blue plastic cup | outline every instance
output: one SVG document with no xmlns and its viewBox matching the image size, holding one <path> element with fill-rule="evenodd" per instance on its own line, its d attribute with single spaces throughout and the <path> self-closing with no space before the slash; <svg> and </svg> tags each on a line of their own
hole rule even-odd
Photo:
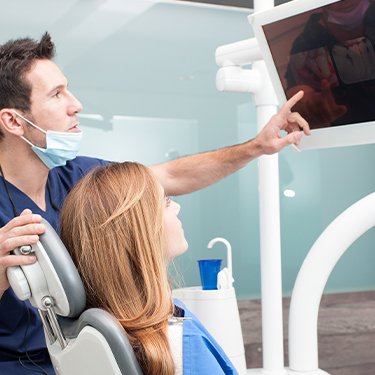
<svg viewBox="0 0 375 375">
<path fill-rule="evenodd" d="M 199 267 L 202 287 L 203 290 L 217 290 L 217 276 L 220 271 L 222 259 L 211 259 L 209 260 L 198 260 Z"/>
</svg>

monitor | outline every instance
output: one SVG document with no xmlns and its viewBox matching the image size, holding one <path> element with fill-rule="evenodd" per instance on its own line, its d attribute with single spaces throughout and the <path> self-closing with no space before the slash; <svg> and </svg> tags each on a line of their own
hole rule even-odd
<svg viewBox="0 0 375 375">
<path fill-rule="evenodd" d="M 300 150 L 375 143 L 375 0 L 295 0 L 268 10 L 250 15 L 249 20 L 252 25 L 280 105 L 284 103 L 294 94 L 302 89 L 305 93 L 304 98 L 291 109 L 300 113 L 309 123 L 312 130 L 310 137 L 303 137 L 299 146 Z"/>
</svg>

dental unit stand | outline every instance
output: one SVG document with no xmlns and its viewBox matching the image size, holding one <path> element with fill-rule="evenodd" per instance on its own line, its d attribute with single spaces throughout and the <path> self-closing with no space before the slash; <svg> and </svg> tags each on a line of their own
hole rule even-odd
<svg viewBox="0 0 375 375">
<path fill-rule="evenodd" d="M 207 248 L 212 248 L 214 244 L 222 242 L 226 247 L 227 251 L 227 267 L 221 270 L 217 277 L 217 290 L 203 290 L 202 287 L 191 287 L 172 290 L 172 296 L 182 301 L 197 317 L 205 327 L 209 331 L 225 352 L 237 370 L 240 375 L 247 375 L 244 344 L 235 290 L 233 286 L 232 269 L 232 252 L 230 243 L 225 238 L 215 238 L 209 242 Z"/>
</svg>

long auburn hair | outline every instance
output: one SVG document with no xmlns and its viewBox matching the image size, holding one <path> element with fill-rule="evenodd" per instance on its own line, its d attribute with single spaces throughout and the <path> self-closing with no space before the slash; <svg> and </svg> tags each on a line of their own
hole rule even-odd
<svg viewBox="0 0 375 375">
<path fill-rule="evenodd" d="M 160 185 L 147 167 L 136 163 L 127 162 L 113 164 L 93 170 L 79 181 L 69 194 L 62 209 L 61 218 L 61 238 L 70 254 L 82 278 L 87 296 L 87 308 L 94 307 L 101 308 L 113 314 L 125 330 L 144 374 L 174 374 L 174 365 L 167 336 L 168 318 L 174 310 L 163 252 L 163 222 L 164 202 Z"/>
</svg>

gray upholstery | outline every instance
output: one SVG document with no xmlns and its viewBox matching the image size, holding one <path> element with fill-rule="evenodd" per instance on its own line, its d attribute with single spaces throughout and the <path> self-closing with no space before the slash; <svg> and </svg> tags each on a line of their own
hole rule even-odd
<svg viewBox="0 0 375 375">
<path fill-rule="evenodd" d="M 81 279 L 75 266 L 69 254 L 61 240 L 53 228 L 46 220 L 42 219 L 42 223 L 46 226 L 46 230 L 40 237 L 40 241 L 53 265 L 63 287 L 69 303 L 70 311 L 68 317 L 76 317 L 84 310 L 86 302 L 86 294 Z"/>
<path fill-rule="evenodd" d="M 143 375 L 132 348 L 123 329 L 116 319 L 112 315 L 105 311 L 100 309 L 92 308 L 82 313 L 78 320 L 59 317 L 60 324 L 67 338 L 76 338 L 79 332 L 87 325 L 94 327 L 104 336 L 112 351 L 119 367 L 123 374 L 130 375 Z"/>
</svg>

